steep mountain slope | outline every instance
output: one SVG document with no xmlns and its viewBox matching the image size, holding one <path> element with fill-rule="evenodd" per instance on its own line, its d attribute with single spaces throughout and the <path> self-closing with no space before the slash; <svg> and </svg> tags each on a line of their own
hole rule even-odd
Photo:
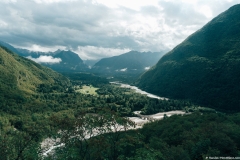
<svg viewBox="0 0 240 160">
<path fill-rule="evenodd" d="M 160 59 L 156 65 L 140 77 L 138 83 L 139 87 L 156 94 L 170 98 L 189 99 L 200 104 L 207 105 L 211 107 L 219 108 L 229 110 L 240 110 L 240 29 L 240 5 L 235 5 L 212 20 L 201 29 L 190 36 L 184 41 Z"/>
<path fill-rule="evenodd" d="M 2 47 L 0 47 L 0 99 L 3 98 L 12 99 L 16 100 L 17 98 L 15 97 L 22 97 L 26 96 L 30 94 L 34 94 L 39 88 L 41 86 L 66 86 L 66 87 L 70 84 L 69 80 L 56 72 L 55 72 L 48 68 L 42 66 L 32 61 L 25 58 L 21 57 L 16 54 L 15 54 L 6 48 Z"/>
<path fill-rule="evenodd" d="M 112 74 L 124 72 L 127 73 L 140 73 L 142 72 L 151 66 L 152 66 L 157 63 L 158 59 L 159 60 L 163 53 L 157 52 L 151 53 L 153 52 L 144 52 L 130 51 L 130 52 L 117 56 L 112 57 L 108 58 L 104 58 L 102 59 L 93 66 L 92 70 L 95 72 L 106 73 L 110 73 Z"/>
<path fill-rule="evenodd" d="M 13 52 L 17 54 L 21 54 L 22 53 L 17 49 L 15 48 L 11 45 L 7 43 L 0 40 L 0 46 L 6 47 L 7 48 Z M 21 56 L 22 56 L 23 55 L 21 55 Z"/>
</svg>

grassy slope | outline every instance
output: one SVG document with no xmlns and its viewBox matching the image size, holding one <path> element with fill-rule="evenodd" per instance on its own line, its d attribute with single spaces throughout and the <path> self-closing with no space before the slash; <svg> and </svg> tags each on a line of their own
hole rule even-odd
<svg viewBox="0 0 240 160">
<path fill-rule="evenodd" d="M 68 79 L 57 73 L 30 60 L 21 57 L 4 48 L 0 48 L 0 82 L 1 86 L 0 87 L 2 95 L 12 91 L 14 92 L 25 93 L 31 94 L 35 92 L 37 87 L 41 84 L 59 84 L 66 85 L 69 83 Z"/>
<path fill-rule="evenodd" d="M 79 92 L 83 94 L 97 95 L 96 89 L 97 90 L 100 88 L 96 88 L 92 86 L 87 86 L 85 85 L 81 87 L 83 88 L 75 91 L 78 92 Z"/>
</svg>

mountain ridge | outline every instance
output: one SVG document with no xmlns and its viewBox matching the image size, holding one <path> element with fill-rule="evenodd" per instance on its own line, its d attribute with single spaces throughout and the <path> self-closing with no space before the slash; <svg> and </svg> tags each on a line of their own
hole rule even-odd
<svg viewBox="0 0 240 160">
<path fill-rule="evenodd" d="M 240 110 L 240 102 L 238 98 L 240 91 L 240 48 L 239 50 L 240 42 L 240 17 L 238 13 L 240 12 L 240 5 L 235 5 L 212 20 L 199 30 L 188 37 L 188 38 L 178 45 L 172 50 L 162 57 L 156 65 L 140 77 L 137 83 L 139 87 L 155 94 L 171 98 L 184 99 L 189 99 L 200 104 L 216 108 L 228 110 Z"/>
<path fill-rule="evenodd" d="M 104 58 L 97 62 L 92 68 L 93 71 L 96 72 L 112 74 L 123 73 L 123 72 L 128 73 L 140 73 L 144 72 L 147 68 L 154 65 L 159 60 L 163 53 L 161 52 L 145 52 L 131 51 L 120 55 L 106 58 Z"/>
</svg>

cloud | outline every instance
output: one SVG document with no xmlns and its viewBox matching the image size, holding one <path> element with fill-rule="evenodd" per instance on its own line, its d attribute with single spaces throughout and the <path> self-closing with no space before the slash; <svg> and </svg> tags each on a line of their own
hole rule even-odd
<svg viewBox="0 0 240 160">
<path fill-rule="evenodd" d="M 148 70 L 152 67 L 148 66 L 150 67 L 146 67 L 143 69 Z"/>
<path fill-rule="evenodd" d="M 127 68 L 124 68 L 119 70 L 122 72 L 128 71 L 127 70 Z"/>
<path fill-rule="evenodd" d="M 200 28 L 214 17 L 227 9 L 231 6 L 239 2 L 236 0 L 210 0 L 150 0 L 146 1 L 132 0 L 115 0 L 113 1 L 105 0 L 16 0 L 4 0 L 0 2 L 1 7 L 0 14 L 0 39 L 15 46 L 32 50 L 36 50 L 36 45 L 38 50 L 45 51 L 52 51 L 58 49 L 71 49 L 76 52 L 84 59 L 96 59 L 120 54 L 130 50 L 147 51 L 168 51 L 184 40 L 188 36 Z"/>
<path fill-rule="evenodd" d="M 37 3 L 48 3 L 46 4 L 53 3 L 58 3 L 60 2 L 63 3 L 76 1 L 78 0 L 33 0 Z"/>
<path fill-rule="evenodd" d="M 47 52 L 45 53 L 49 52 L 53 52 L 59 49 L 62 50 L 67 50 L 67 48 L 63 46 L 57 46 L 45 47 L 35 44 L 32 45 L 28 47 L 25 47 L 25 49 L 27 49 L 31 51 L 38 52 Z M 16 46 L 19 48 L 20 48 L 20 46 Z"/>
<path fill-rule="evenodd" d="M 2 3 L 16 3 L 18 1 L 16 0 L 1 0 Z"/>
<path fill-rule="evenodd" d="M 32 58 L 31 56 L 25 57 L 32 60 L 38 63 L 49 63 L 53 64 L 56 63 L 60 63 L 62 61 L 61 58 L 54 58 L 51 56 L 44 56 L 42 55 L 38 58 Z"/>
<path fill-rule="evenodd" d="M 159 0 L 150 0 L 146 1 L 132 0 L 131 1 L 127 0 L 116 0 L 112 1 L 106 0 L 96 0 L 93 2 L 97 3 L 102 4 L 110 8 L 113 8 L 114 9 L 123 7 L 132 9 L 133 10 L 139 11 L 142 8 L 140 7 L 147 6 L 152 6 L 157 5 L 158 1 Z"/>
</svg>

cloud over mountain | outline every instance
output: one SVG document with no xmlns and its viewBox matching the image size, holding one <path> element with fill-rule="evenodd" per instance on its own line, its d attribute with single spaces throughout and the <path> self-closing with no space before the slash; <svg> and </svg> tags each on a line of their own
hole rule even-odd
<svg viewBox="0 0 240 160">
<path fill-rule="evenodd" d="M 37 58 L 32 58 L 34 57 L 28 56 L 27 58 L 32 60 L 38 63 L 60 63 L 62 61 L 61 58 L 55 58 L 51 56 L 45 56 L 41 55 L 41 56 Z"/>
<path fill-rule="evenodd" d="M 200 28 L 205 23 L 218 14 L 239 1 L 235 0 L 209 1 L 205 0 L 182 0 L 178 1 L 170 0 L 153 0 L 143 1 L 133 0 L 129 1 L 123 0 L 117 0 L 113 1 L 105 0 L 11 0 L 5 0 L 0 2 L 1 7 L 0 14 L 0 39 L 20 48 L 34 49 L 34 46 L 40 46 L 39 49 L 44 48 L 53 51 L 53 48 L 70 49 L 78 53 L 84 59 L 93 59 L 111 56 L 110 50 L 116 55 L 130 50 L 149 51 L 158 51 L 169 50 L 179 43 L 189 35 Z M 96 50 L 102 50 L 98 53 Z"/>
</svg>

